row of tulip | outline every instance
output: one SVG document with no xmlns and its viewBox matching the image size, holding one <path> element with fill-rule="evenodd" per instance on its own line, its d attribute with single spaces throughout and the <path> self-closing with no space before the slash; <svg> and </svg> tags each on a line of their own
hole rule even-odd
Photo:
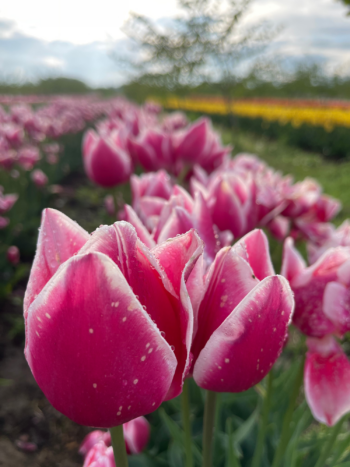
<svg viewBox="0 0 350 467">
<path fill-rule="evenodd" d="M 70 154 L 64 154 L 64 146 L 62 142 L 67 135 L 79 133 L 96 120 L 113 112 L 117 112 L 125 106 L 125 101 L 121 98 L 103 100 L 95 96 L 72 97 L 64 96 L 55 97 L 51 96 L 0 96 L 0 125 L 0 229 L 6 229 L 0 241 L 1 245 L 1 256 L 4 255 L 6 243 L 8 261 L 15 265 L 19 263 L 19 251 L 18 247 L 9 243 L 10 231 L 10 219 L 17 216 L 8 215 L 20 196 L 28 196 L 29 184 L 35 185 L 39 192 L 56 192 L 56 187 L 52 186 L 44 190 L 45 186 L 52 182 L 47 175 L 54 173 L 63 158 L 70 167 Z M 24 220 L 16 218 L 16 222 L 20 224 Z M 137 121 L 129 124 L 137 126 Z M 152 115 L 152 105 L 149 111 Z M 20 204 L 25 204 L 23 199 Z"/>
<path fill-rule="evenodd" d="M 236 99 L 232 101 L 227 101 L 219 98 L 211 99 L 206 97 L 198 98 L 194 97 L 182 98 L 173 96 L 161 100 L 157 99 L 166 109 L 189 111 L 210 114 L 226 115 L 232 113 L 240 117 L 251 118 L 253 119 L 260 118 L 267 122 L 277 122 L 283 125 L 290 122 L 294 127 L 298 127 L 304 124 L 323 127 L 327 131 L 331 131 L 336 127 L 340 126 L 350 128 L 350 109 L 347 102 L 317 101 L 314 102 L 310 100 L 302 101 L 271 99 Z"/>
<path fill-rule="evenodd" d="M 304 378 L 306 399 L 316 420 L 332 427 L 350 410 L 350 363 L 339 342 L 350 329 L 350 227 L 348 221 L 337 229 L 330 222 L 340 209 L 340 202 L 323 194 L 318 183 L 310 179 L 296 183 L 269 167 L 255 156 L 244 154 L 231 158 L 206 118 L 189 125 L 184 115 L 176 113 L 160 119 L 158 106 L 138 108 L 126 102 L 85 134 L 83 142 L 83 160 L 87 175 L 97 184 L 108 187 L 130 180 L 133 198 L 118 214 L 121 220 L 109 226 L 101 226 L 91 235 L 62 213 L 48 208 L 43 213 L 36 254 L 25 295 L 24 308 L 26 331 L 25 355 L 38 384 L 54 407 L 79 424 L 110 429 L 110 434 L 94 431 L 84 443 L 81 452 L 86 455 L 84 467 L 102 465 L 123 467 L 127 465 L 125 442 L 128 448 L 127 424 L 134 423 L 134 442 L 146 431 L 142 417 L 142 428 L 136 428 L 139 418 L 156 410 L 162 403 L 181 394 L 190 378 L 207 392 L 203 439 L 203 467 L 211 465 L 211 443 L 216 392 L 243 392 L 258 383 L 270 372 L 286 343 L 290 321 L 308 338 Z M 276 275 L 270 257 L 267 236 L 256 227 L 265 227 L 284 243 L 281 275 Z M 294 239 L 307 239 L 310 267 L 306 264 L 294 246 Z M 275 455 L 274 466 L 281 460 L 289 427 L 286 423 L 287 430 Z M 147 171 L 159 171 L 137 176 L 132 174 L 137 164 Z M 113 197 L 105 200 L 110 213 L 117 215 Z M 186 465 L 191 465 L 192 448 L 189 442 Z M 260 465 L 259 451 L 253 465 Z"/>
</svg>

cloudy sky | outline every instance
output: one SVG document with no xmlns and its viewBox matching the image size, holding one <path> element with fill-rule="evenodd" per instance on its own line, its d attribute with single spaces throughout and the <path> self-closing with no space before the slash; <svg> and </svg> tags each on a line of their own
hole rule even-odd
<svg viewBox="0 0 350 467">
<path fill-rule="evenodd" d="M 130 11 L 145 14 L 157 21 L 163 21 L 177 14 L 176 0 L 100 0 L 92 2 L 85 0 L 60 0 L 56 3 L 45 0 L 12 0 L 0 2 L 0 78 L 33 79 L 42 77 L 63 75 L 80 79 L 93 86 L 117 86 L 125 82 L 125 75 L 110 57 L 110 51 L 114 48 L 125 51 L 128 42 L 120 29 L 128 17 Z M 297 59 L 326 61 L 339 69 L 350 71 L 350 17 L 345 17 L 346 7 L 334 0 L 255 0 L 245 21 L 249 25 L 260 20 L 267 20 L 284 28 L 272 48 L 281 56 Z"/>
</svg>

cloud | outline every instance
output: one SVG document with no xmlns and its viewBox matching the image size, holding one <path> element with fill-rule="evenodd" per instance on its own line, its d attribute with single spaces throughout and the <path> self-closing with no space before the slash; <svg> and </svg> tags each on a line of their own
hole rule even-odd
<svg viewBox="0 0 350 467">
<path fill-rule="evenodd" d="M 71 0 L 65 0 L 56 4 L 54 12 L 44 0 L 33 0 L 23 9 L 19 9 L 18 2 L 23 4 L 23 0 L 15 0 L 0 4 L 0 16 L 7 19 L 0 19 L 0 69 L 4 78 L 14 76 L 31 79 L 56 75 L 63 75 L 83 80 L 91 86 L 118 86 L 127 81 L 128 77 L 124 69 L 111 58 L 111 49 L 117 51 L 119 55 L 128 55 L 130 42 L 119 33 L 119 27 L 127 18 L 129 9 L 148 14 L 160 24 L 167 25 L 176 11 L 175 0 L 170 0 L 166 7 L 164 0 L 130 0 L 126 3 L 114 2 L 113 6 L 109 0 L 100 0 L 98 6 L 82 8 L 79 0 L 74 3 L 68 14 L 65 8 L 72 4 Z M 261 20 L 268 20 L 274 25 L 282 25 L 283 29 L 271 46 L 269 52 L 270 56 L 276 55 L 291 63 L 310 62 L 329 63 L 334 66 L 350 62 L 350 18 L 345 16 L 346 10 L 341 3 L 333 0 L 258 0 L 252 4 L 251 10 L 245 20 L 245 25 L 250 26 Z M 110 31 L 112 39 L 106 38 Z"/>
<path fill-rule="evenodd" d="M 26 79 L 33 80 L 43 77 L 49 77 L 57 75 L 61 75 L 82 80 L 92 86 L 118 86 L 126 81 L 126 75 L 111 58 L 109 52 L 111 48 L 111 44 L 100 42 L 95 42 L 80 45 L 64 41 L 45 41 L 16 32 L 9 35 L 7 25 L 0 21 L 0 68 L 2 72 L 1 79 Z M 124 49 L 126 40 L 120 40 L 113 46 L 119 50 Z"/>
</svg>

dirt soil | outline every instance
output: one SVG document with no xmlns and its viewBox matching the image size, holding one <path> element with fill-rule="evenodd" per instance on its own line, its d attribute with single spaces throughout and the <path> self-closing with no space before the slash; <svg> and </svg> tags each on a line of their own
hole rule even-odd
<svg viewBox="0 0 350 467">
<path fill-rule="evenodd" d="M 17 317 L 21 319 L 22 309 L 19 298 L 24 294 L 24 289 L 16 291 L 17 305 L 10 302 L 1 305 L 0 316 L 0 467 L 77 467 L 82 466 L 83 460 L 78 452 L 79 446 L 83 438 L 90 430 L 74 423 L 54 409 L 42 393 L 34 379 L 24 357 L 23 350 L 24 346 L 23 333 L 19 331 L 15 338 L 11 337 L 11 329 L 8 325 L 7 316 Z M 28 447 L 35 450 L 32 452 L 27 452 Z"/>
</svg>

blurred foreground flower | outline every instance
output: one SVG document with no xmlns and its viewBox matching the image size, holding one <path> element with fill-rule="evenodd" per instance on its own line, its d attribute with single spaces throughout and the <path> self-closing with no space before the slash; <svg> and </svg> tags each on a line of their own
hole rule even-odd
<svg viewBox="0 0 350 467">
<path fill-rule="evenodd" d="M 123 425 L 123 430 L 127 453 L 130 454 L 138 454 L 145 448 L 148 442 L 150 434 L 150 426 L 145 417 L 139 417 L 128 422 Z M 95 430 L 88 434 L 84 439 L 80 447 L 79 451 L 85 458 L 91 449 L 98 443 L 102 441 L 107 447 L 111 445 L 111 436 L 109 431 L 105 432 L 99 430 Z"/>
</svg>

